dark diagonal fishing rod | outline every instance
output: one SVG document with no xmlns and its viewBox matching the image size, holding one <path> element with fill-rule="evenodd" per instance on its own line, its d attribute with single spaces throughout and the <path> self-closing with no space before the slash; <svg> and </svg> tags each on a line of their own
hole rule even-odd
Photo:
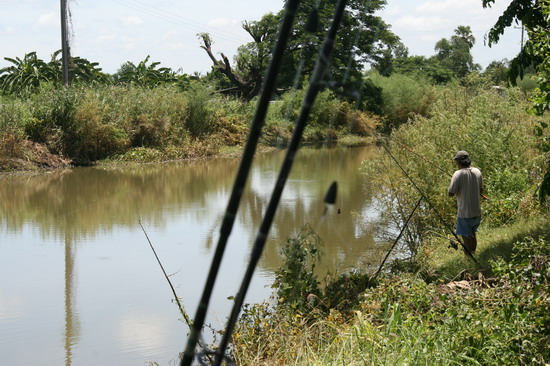
<svg viewBox="0 0 550 366">
<path fill-rule="evenodd" d="M 335 13 L 329 30 L 324 41 L 310 80 L 293 133 L 272 194 L 253 246 L 249 262 L 239 290 L 235 298 L 233 307 L 223 336 L 216 354 L 214 366 L 220 366 L 225 357 L 225 351 L 228 345 L 246 295 L 253 273 L 262 254 L 271 225 L 286 182 L 293 164 L 308 118 L 316 97 L 320 89 L 320 84 L 325 74 L 334 45 L 337 32 L 342 20 L 347 0 L 339 0 L 336 6 Z"/>
<path fill-rule="evenodd" d="M 386 143 L 386 142 L 381 139 L 376 132 L 369 127 L 372 133 L 375 137 L 381 144 L 384 149 L 391 158 L 419 193 L 428 204 L 435 213 L 439 219 L 441 223 L 445 226 L 448 231 L 450 231 L 463 248 L 466 254 L 477 264 L 481 266 L 478 260 L 474 257 L 472 252 L 467 248 L 457 235 L 454 230 L 450 227 L 446 221 L 440 213 L 416 183 L 391 152 Z"/>
<path fill-rule="evenodd" d="M 195 353 L 195 349 L 199 339 L 206 316 L 211 296 L 228 239 L 231 233 L 236 216 L 252 163 L 253 158 L 265 119 L 270 100 L 274 90 L 276 78 L 279 71 L 282 59 L 293 24 L 299 0 L 288 0 L 285 7 L 283 20 L 279 32 L 278 37 L 267 72 L 250 130 L 227 207 L 220 230 L 220 235 L 203 292 L 198 307 L 182 359 L 180 363 L 181 366 L 191 366 Z"/>
<path fill-rule="evenodd" d="M 389 257 L 390 254 L 393 250 L 405 231 L 408 225 L 408 224 L 424 197 L 422 195 L 417 202 L 411 213 L 409 215 L 394 242 L 386 254 L 378 269 L 372 277 L 371 279 L 375 279 L 378 276 L 386 262 Z"/>
</svg>

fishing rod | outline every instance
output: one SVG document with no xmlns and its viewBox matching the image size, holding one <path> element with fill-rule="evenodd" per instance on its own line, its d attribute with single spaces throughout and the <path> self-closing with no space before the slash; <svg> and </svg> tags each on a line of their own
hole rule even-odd
<svg viewBox="0 0 550 366">
<path fill-rule="evenodd" d="M 220 366 L 225 356 L 225 352 L 230 340 L 255 269 L 263 251 L 283 190 L 293 164 L 309 115 L 321 86 L 320 83 L 327 69 L 334 45 L 338 29 L 342 20 L 347 0 L 338 0 L 331 26 L 326 36 L 312 74 L 306 94 L 302 103 L 301 109 L 295 125 L 294 131 L 283 162 L 274 188 L 263 219 L 257 234 L 251 253 L 250 260 L 248 265 L 239 290 L 235 298 L 231 314 L 228 320 L 224 334 L 217 350 L 214 366 Z"/>
<path fill-rule="evenodd" d="M 396 164 L 411 183 L 429 205 L 436 214 L 441 222 L 445 227 L 449 231 L 450 231 L 463 248 L 466 254 L 477 264 L 481 266 L 478 260 L 474 257 L 472 252 L 463 243 L 455 232 L 449 225 L 432 203 L 418 186 L 399 162 L 391 152 L 388 147 L 386 143 L 379 137 L 377 133 L 367 126 L 371 131 L 375 137 L 381 144 L 384 149 L 391 158 Z"/>
<path fill-rule="evenodd" d="M 244 189 L 259 139 L 271 97 L 275 89 L 275 83 L 290 34 L 300 0 L 288 0 L 285 7 L 283 20 L 279 32 L 277 40 L 267 72 L 262 90 L 241 160 L 220 230 L 220 235 L 203 292 L 199 302 L 194 320 L 181 361 L 179 366 L 191 366 L 195 355 L 195 349 L 199 339 L 205 319 L 214 286 L 228 239 L 231 233 Z"/>
<path fill-rule="evenodd" d="M 378 269 L 375 273 L 370 279 L 374 279 L 378 276 L 382 269 L 390 254 L 391 253 L 402 236 L 404 232 L 407 227 L 409 222 L 414 214 L 416 210 L 419 206 L 424 197 L 422 195 L 417 202 L 411 213 L 410 213 L 403 226 L 394 242 L 386 254 Z"/>
</svg>

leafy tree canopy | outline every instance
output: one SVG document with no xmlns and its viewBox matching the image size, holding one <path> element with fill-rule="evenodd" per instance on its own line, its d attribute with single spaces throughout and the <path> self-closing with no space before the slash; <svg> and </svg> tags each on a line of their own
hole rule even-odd
<svg viewBox="0 0 550 366">
<path fill-rule="evenodd" d="M 332 64 L 325 81 L 331 89 L 346 88 L 361 80 L 364 67 L 368 63 L 375 63 L 383 59 L 386 52 L 398 43 L 398 37 L 391 32 L 388 25 L 379 17 L 373 14 L 386 4 L 386 0 L 350 0 L 336 41 L 337 45 L 332 56 Z M 278 87 L 285 89 L 302 82 L 311 74 L 320 48 L 330 25 L 336 2 L 335 0 L 326 1 L 306 0 L 301 2 L 297 12 L 292 35 L 288 42 L 288 47 L 278 79 Z M 232 66 L 227 58 L 222 53 L 222 60 L 218 60 L 213 54 L 211 49 L 212 41 L 208 34 L 200 34 L 204 48 L 213 62 L 214 68 L 219 69 L 250 98 L 258 93 L 262 76 L 270 60 L 270 52 L 274 47 L 278 29 L 283 17 L 283 10 L 275 14 L 267 14 L 258 21 L 243 22 L 243 27 L 254 40 L 240 47 Z"/>
<path fill-rule="evenodd" d="M 154 87 L 167 82 L 173 82 L 177 81 L 177 76 L 170 68 L 164 67 L 158 67 L 161 62 L 152 62 L 148 64 L 150 57 L 148 56 L 136 65 L 129 61 L 121 65 L 118 71 L 113 76 L 115 83 L 130 83 L 142 86 Z"/>
<path fill-rule="evenodd" d="M 469 26 L 458 26 L 450 40 L 444 38 L 437 42 L 435 46 L 436 54 L 436 59 L 440 61 L 444 66 L 453 71 L 453 72 L 457 77 L 461 78 L 465 76 L 470 72 L 479 70 L 480 66 L 474 63 L 473 58 L 470 52 L 475 43 L 475 39 Z"/>
<path fill-rule="evenodd" d="M 548 0 L 512 0 L 510 4 L 490 30 L 487 37 L 486 42 L 489 46 L 498 43 L 505 30 L 513 24 L 521 24 L 527 29 L 528 33 L 532 30 L 544 30 L 548 31 L 550 24 L 548 13 Z M 543 55 L 532 53 L 528 47 L 524 47 L 521 51 L 510 63 L 510 79 L 513 83 L 518 76 L 523 77 L 524 70 L 532 64 L 539 65 L 543 60 Z M 495 0 L 482 0 L 483 8 L 491 7 Z"/>
<path fill-rule="evenodd" d="M 385 60 L 374 65 L 375 68 L 383 75 L 389 75 L 392 73 L 399 73 L 418 76 L 425 77 L 437 84 L 445 83 L 456 77 L 462 78 L 471 72 L 480 70 L 480 66 L 474 63 L 471 49 L 475 43 L 475 39 L 469 26 L 458 26 L 453 35 L 450 39 L 443 38 L 436 43 L 434 48 L 437 53 L 433 56 L 428 58 L 423 56 L 409 56 L 407 48 L 403 44 L 398 44 L 387 54 Z"/>
</svg>

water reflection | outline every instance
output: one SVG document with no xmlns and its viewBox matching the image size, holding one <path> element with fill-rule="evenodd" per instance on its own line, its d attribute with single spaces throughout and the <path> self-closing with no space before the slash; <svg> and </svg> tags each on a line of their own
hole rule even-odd
<svg viewBox="0 0 550 366">
<path fill-rule="evenodd" d="M 203 243 L 209 250 L 225 205 L 224 198 L 228 195 L 238 163 L 237 159 L 220 159 L 211 161 L 199 161 L 191 163 L 143 166 L 122 170 L 91 168 L 56 171 L 46 175 L 3 179 L 0 189 L 0 221 L 7 230 L 18 231 L 27 223 L 39 228 L 41 236 L 63 239 L 67 235 L 73 238 L 92 238 L 99 232 L 107 232 L 116 227 L 137 228 L 139 218 L 159 228 L 166 227 L 177 215 L 185 215 L 189 220 L 199 223 L 210 222 L 211 231 Z M 315 227 L 326 245 L 326 258 L 345 267 L 355 261 L 373 241 L 363 232 L 359 238 L 353 213 L 362 213 L 369 205 L 369 195 L 362 191 L 361 178 L 357 171 L 360 164 L 373 151 L 363 148 L 344 151 L 337 149 L 304 149 L 300 151 L 269 236 L 283 240 L 295 234 L 302 224 L 308 223 Z M 250 187 L 244 194 L 239 218 L 252 236 L 259 225 L 278 171 L 283 151 L 260 155 L 257 159 L 252 174 Z M 323 197 L 333 179 L 339 182 L 338 208 L 342 214 L 331 212 L 320 222 L 324 206 Z M 261 264 L 271 271 L 280 264 L 277 246 L 268 247 Z M 355 245 L 359 241 L 365 245 Z"/>
<path fill-rule="evenodd" d="M 65 332 L 64 336 L 65 361 L 65 365 L 68 366 L 72 365 L 72 347 L 78 343 L 80 329 L 74 301 L 75 294 L 74 277 L 74 266 L 75 262 L 74 253 L 74 246 L 69 235 L 65 239 Z"/>
<path fill-rule="evenodd" d="M 64 356 L 54 355 L 42 364 L 82 365 L 102 363 L 124 365 L 155 361 L 161 364 L 177 355 L 185 339 L 186 328 L 170 320 L 178 317 L 177 308 L 166 300 L 172 297 L 139 227 L 139 219 L 148 230 L 169 272 L 181 271 L 172 277 L 189 313 L 193 313 L 204 283 L 223 214 L 238 165 L 238 159 L 218 159 L 205 161 L 149 165 L 123 169 L 85 168 L 62 170 L 36 176 L 0 177 L 0 250 L 5 254 L 0 261 L 0 277 L 13 276 L 13 282 L 0 284 L 0 302 L 0 351 L 10 364 L 29 364 L 40 358 L 13 349 L 18 342 L 10 329 L 12 324 L 25 335 L 34 318 L 51 318 L 53 323 L 44 325 L 38 332 L 42 334 L 59 334 L 58 326 L 62 324 L 63 342 L 58 346 L 49 336 L 37 341 L 36 349 L 48 350 L 37 354 L 53 353 L 59 346 Z M 364 191 L 358 168 L 363 160 L 374 157 L 375 151 L 369 148 L 339 149 L 300 149 L 280 204 L 258 270 L 260 278 L 246 301 L 261 300 L 271 291 L 263 289 L 281 263 L 280 244 L 297 233 L 304 224 L 310 224 L 324 241 L 322 264 L 316 268 L 323 274 L 340 272 L 353 267 L 373 268 L 380 262 L 381 254 L 371 235 L 362 231 L 355 214 L 372 215 L 369 193 Z M 220 324 L 230 307 L 227 296 L 235 293 L 284 156 L 283 150 L 257 156 L 241 204 L 235 228 L 229 243 L 225 261 L 226 272 L 221 274 L 215 300 Z M 325 193 L 333 180 L 339 183 L 337 203 L 323 215 Z M 48 293 L 48 301 L 41 308 L 31 307 L 23 311 L 22 306 L 10 305 L 10 299 L 21 297 L 28 303 L 39 303 Z M 35 269 L 28 273 L 16 266 L 27 261 Z M 2 306 L 7 314 L 17 315 L 2 317 Z M 26 283 L 36 282 L 35 288 L 29 288 Z M 56 313 L 63 307 L 63 317 Z"/>
</svg>

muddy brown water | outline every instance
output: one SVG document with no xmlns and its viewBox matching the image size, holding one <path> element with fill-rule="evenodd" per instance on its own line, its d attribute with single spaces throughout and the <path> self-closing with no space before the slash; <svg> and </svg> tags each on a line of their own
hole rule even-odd
<svg viewBox="0 0 550 366">
<path fill-rule="evenodd" d="M 193 316 L 204 284 L 218 236 L 218 231 L 238 165 L 238 159 L 214 159 L 200 161 L 147 165 L 125 169 L 79 168 L 54 171 L 46 174 L 0 177 L 0 363 L 8 365 L 142 365 L 153 361 L 163 365 L 176 364 L 177 353 L 183 350 L 188 329 L 182 321 L 168 285 L 153 255 L 139 224 L 143 224 L 188 313 Z M 362 161 L 377 157 L 373 147 L 345 148 L 302 149 L 298 154 L 293 170 L 284 192 L 270 236 L 247 296 L 246 302 L 269 301 L 274 272 L 281 264 L 280 248 L 286 239 L 295 236 L 304 223 L 311 225 L 323 240 L 323 255 L 319 268 L 320 276 L 342 273 L 352 268 L 373 269 L 379 262 L 384 245 L 375 241 L 363 228 L 362 218 L 376 216 L 369 193 L 362 188 L 365 177 L 358 172 Z M 228 243 L 206 322 L 216 329 L 222 328 L 231 306 L 229 298 L 236 293 L 248 259 L 251 246 L 277 176 L 284 152 L 274 151 L 256 157 L 232 235 Z M 339 183 L 337 203 L 324 214 L 323 198 L 330 183 L 335 180 Z M 212 338 L 205 330 L 205 341 Z"/>
</svg>

